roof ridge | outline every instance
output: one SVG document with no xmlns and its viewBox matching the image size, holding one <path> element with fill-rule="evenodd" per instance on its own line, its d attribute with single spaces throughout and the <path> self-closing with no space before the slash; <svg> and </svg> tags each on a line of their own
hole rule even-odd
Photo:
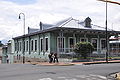
<svg viewBox="0 0 120 80">
<path fill-rule="evenodd" d="M 74 18 L 70 17 L 65 19 L 64 19 L 54 24 L 56 25 L 53 26 L 58 26 L 58 27 L 62 25 L 63 27 L 62 23 L 63 24 L 65 25 L 65 21 L 66 22 L 70 20 Z"/>
<path fill-rule="evenodd" d="M 71 17 L 69 17 L 67 21 L 66 19 L 65 23 L 64 21 L 60 27 L 64 26 L 66 24 L 72 20 L 74 19 Z"/>
<path fill-rule="evenodd" d="M 100 28 L 104 28 L 105 29 L 107 28 L 104 27 L 103 27 L 93 24 L 90 25 L 96 26 Z M 115 30 L 108 28 L 107 29 L 109 29 L 110 30 L 115 31 Z"/>
</svg>

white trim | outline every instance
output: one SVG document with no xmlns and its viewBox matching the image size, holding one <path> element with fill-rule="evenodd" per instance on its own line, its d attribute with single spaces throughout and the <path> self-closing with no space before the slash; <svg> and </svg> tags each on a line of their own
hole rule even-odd
<svg viewBox="0 0 120 80">
<path fill-rule="evenodd" d="M 40 52 L 43 52 L 43 50 L 41 50 L 41 40 L 43 40 L 43 37 L 40 38 Z M 42 49 L 43 49 L 43 45 L 42 45 Z M 42 44 L 43 44 L 43 43 Z"/>
<path fill-rule="evenodd" d="M 92 44 L 92 40 L 95 39 L 97 40 L 97 52 L 98 50 L 99 43 L 98 38 L 92 38 L 91 41 Z"/>
<path fill-rule="evenodd" d="M 58 42 L 58 38 L 62 38 L 60 37 L 57 37 L 57 52 L 61 52 L 59 50 Z M 64 40 L 64 53 L 65 51 L 65 37 L 62 37 Z"/>
<path fill-rule="evenodd" d="M 107 41 L 106 40 L 105 38 L 101 38 L 100 40 L 100 50 L 104 50 L 101 48 L 102 47 L 101 44 L 102 39 L 103 40 Z"/>
<path fill-rule="evenodd" d="M 34 51 L 37 52 L 38 50 L 38 40 L 39 39 L 34 39 Z M 37 47 L 37 50 L 35 50 L 35 41 L 37 40 L 37 45 L 36 43 Z"/>
<path fill-rule="evenodd" d="M 29 41 L 27 39 L 25 42 L 25 52 L 28 52 L 29 50 Z M 27 41 L 28 43 L 28 50 L 27 47 Z M 27 49 L 27 50 L 26 51 L 26 49 Z"/>
<path fill-rule="evenodd" d="M 77 44 L 76 43 L 76 38 L 72 37 L 69 37 L 68 38 L 68 48 L 70 48 L 70 43 L 69 45 L 70 41 L 69 43 L 70 39 L 71 38 L 73 39 L 73 45 Z"/>
<path fill-rule="evenodd" d="M 18 47 L 18 52 L 22 52 L 23 48 L 23 46 L 22 48 L 23 42 L 22 41 L 18 41 L 19 46 L 18 44 L 19 49 Z"/>
<path fill-rule="evenodd" d="M 50 50 L 50 44 L 49 46 L 50 40 L 49 42 L 49 37 L 46 37 L 45 38 L 45 52 L 49 52 L 48 51 Z M 46 51 L 46 42 L 46 38 L 48 39 L 48 50 Z"/>
<path fill-rule="evenodd" d="M 31 48 L 30 46 L 30 51 L 33 52 L 34 50 L 34 39 L 31 39 L 30 42 Z M 33 51 L 32 48 L 32 40 L 33 42 Z"/>
</svg>

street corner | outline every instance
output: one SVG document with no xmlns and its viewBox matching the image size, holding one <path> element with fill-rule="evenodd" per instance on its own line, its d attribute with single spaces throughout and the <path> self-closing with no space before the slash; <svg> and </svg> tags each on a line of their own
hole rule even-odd
<svg viewBox="0 0 120 80">
<path fill-rule="evenodd" d="M 116 73 L 115 76 L 116 80 L 120 80 L 120 72 L 118 73 Z"/>
<path fill-rule="evenodd" d="M 109 76 L 107 78 L 110 80 L 120 80 L 120 72 L 117 72 L 109 74 Z"/>
</svg>

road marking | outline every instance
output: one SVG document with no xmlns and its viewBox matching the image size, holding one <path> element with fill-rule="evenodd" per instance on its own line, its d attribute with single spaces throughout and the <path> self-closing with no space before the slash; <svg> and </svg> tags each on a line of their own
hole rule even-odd
<svg viewBox="0 0 120 80">
<path fill-rule="evenodd" d="M 88 80 L 106 80 L 108 79 L 104 76 L 98 75 L 90 74 L 88 75 L 77 75 L 73 77 L 75 78 L 71 77 L 69 77 L 61 76 L 56 78 L 58 79 L 62 80 L 60 79 L 65 80 L 78 80 L 79 77 L 79 80 L 81 79 Z M 51 78 L 43 78 L 41 79 L 37 79 L 40 80 L 55 80 Z"/>
<path fill-rule="evenodd" d="M 63 79 L 67 78 L 65 77 L 59 77 L 57 78 Z"/>
<path fill-rule="evenodd" d="M 54 80 L 50 78 L 43 78 L 41 79 L 37 79 L 40 80 Z"/>
<path fill-rule="evenodd" d="M 67 80 L 78 80 L 74 78 L 70 79 L 64 79 Z"/>
<path fill-rule="evenodd" d="M 75 77 L 82 78 L 86 78 L 90 76 L 86 75 L 78 75 Z"/>
<path fill-rule="evenodd" d="M 101 79 L 105 79 L 106 80 L 107 78 L 105 76 L 97 75 L 90 74 L 90 76 L 93 76 L 101 78 Z"/>
<path fill-rule="evenodd" d="M 104 80 L 108 79 L 104 76 L 98 75 L 89 74 L 91 75 L 76 75 L 76 77 L 81 78 L 88 80 Z"/>
</svg>

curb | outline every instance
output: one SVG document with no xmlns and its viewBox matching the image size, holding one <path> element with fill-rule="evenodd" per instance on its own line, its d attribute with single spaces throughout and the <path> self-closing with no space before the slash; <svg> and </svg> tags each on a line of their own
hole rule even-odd
<svg viewBox="0 0 120 80">
<path fill-rule="evenodd" d="M 71 66 L 76 64 L 68 63 L 38 63 L 32 62 L 34 63 L 28 63 L 34 65 L 35 65 L 48 66 Z"/>
<path fill-rule="evenodd" d="M 105 64 L 116 63 L 120 63 L 120 61 L 118 62 L 97 62 L 87 63 L 83 63 L 83 65 L 87 65 L 96 64 Z"/>
<path fill-rule="evenodd" d="M 38 64 L 36 65 L 47 66 L 71 66 L 75 64 L 56 64 L 50 65 L 42 64 Z"/>
</svg>

